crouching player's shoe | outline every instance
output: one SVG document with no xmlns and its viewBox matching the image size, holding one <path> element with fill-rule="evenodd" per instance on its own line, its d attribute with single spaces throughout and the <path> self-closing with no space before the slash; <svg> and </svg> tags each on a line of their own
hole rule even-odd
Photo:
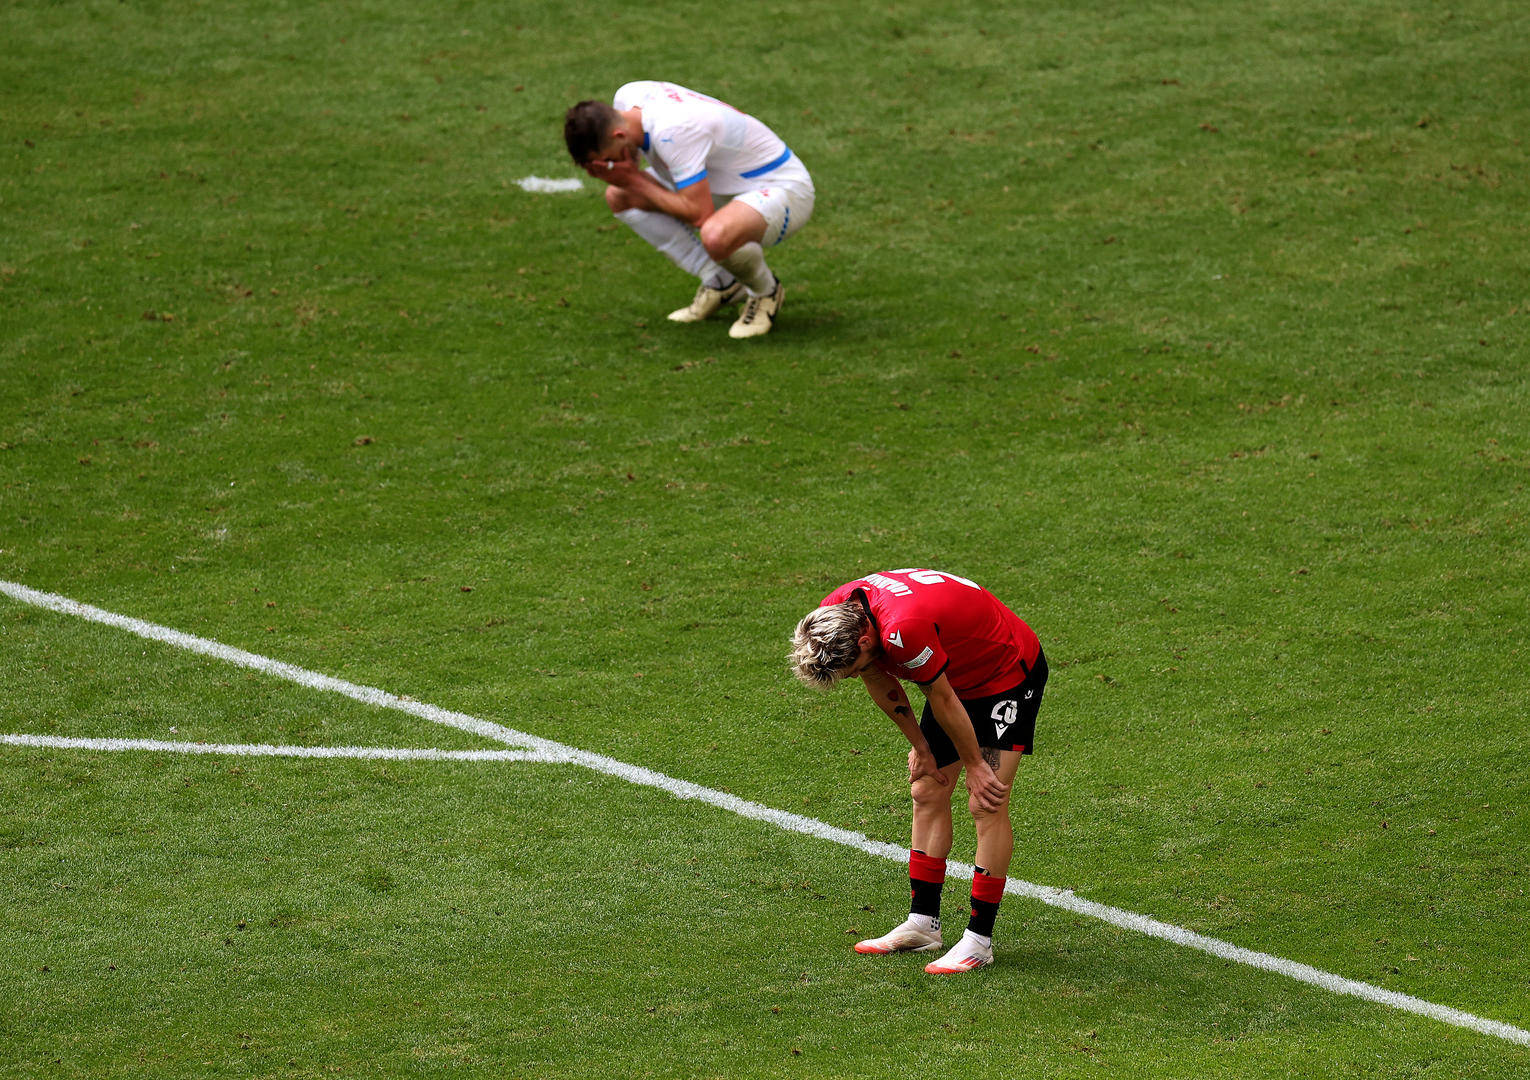
<svg viewBox="0 0 1530 1080">
<path fill-rule="evenodd" d="M 968 930 L 954 947 L 938 960 L 926 965 L 925 972 L 933 974 L 955 974 L 978 969 L 994 963 L 991 938 L 985 938 Z"/>
<path fill-rule="evenodd" d="M 774 289 L 770 294 L 749 297 L 739 317 L 729 329 L 730 338 L 740 339 L 763 335 L 771 330 L 774 318 L 778 312 L 784 299 L 784 287 L 778 278 Z"/>
<path fill-rule="evenodd" d="M 732 284 L 722 288 L 712 288 L 703 283 L 698 289 L 690 304 L 669 314 L 668 320 L 684 323 L 700 322 L 709 318 L 723 307 L 738 302 L 744 294 L 743 284 L 735 280 Z"/>
<path fill-rule="evenodd" d="M 912 916 L 908 920 L 879 938 L 863 940 L 855 945 L 856 952 L 867 954 L 885 954 L 899 952 L 924 952 L 939 950 L 943 944 L 938 920 L 922 919 Z"/>
</svg>

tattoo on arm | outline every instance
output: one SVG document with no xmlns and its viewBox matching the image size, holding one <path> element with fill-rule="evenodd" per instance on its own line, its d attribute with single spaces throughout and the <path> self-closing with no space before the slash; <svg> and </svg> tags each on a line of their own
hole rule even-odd
<svg viewBox="0 0 1530 1080">
<path fill-rule="evenodd" d="M 895 715 L 905 715 L 912 718 L 913 714 L 911 709 L 905 705 L 900 705 L 894 708 Z"/>
<path fill-rule="evenodd" d="M 1000 753 L 998 749 L 989 747 L 980 748 L 983 759 L 994 771 L 998 770 L 1000 762 Z"/>
</svg>

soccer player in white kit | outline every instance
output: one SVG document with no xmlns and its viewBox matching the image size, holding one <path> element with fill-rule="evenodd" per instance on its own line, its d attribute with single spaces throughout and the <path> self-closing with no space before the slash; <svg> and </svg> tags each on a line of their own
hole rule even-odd
<svg viewBox="0 0 1530 1080">
<path fill-rule="evenodd" d="M 731 338 L 748 338 L 768 333 L 782 304 L 785 289 L 766 264 L 763 252 L 796 232 L 812 214 L 815 192 L 809 172 L 780 138 L 759 120 L 709 96 L 667 81 L 635 81 L 618 88 L 611 105 L 589 99 L 570 108 L 565 121 L 565 141 L 575 162 L 607 185 L 604 195 L 612 213 L 678 266 L 701 280 L 691 304 L 668 315 L 675 322 L 699 322 L 726 306 L 743 300 L 743 309 L 729 331 Z M 648 160 L 648 168 L 639 168 L 640 156 Z"/>
</svg>

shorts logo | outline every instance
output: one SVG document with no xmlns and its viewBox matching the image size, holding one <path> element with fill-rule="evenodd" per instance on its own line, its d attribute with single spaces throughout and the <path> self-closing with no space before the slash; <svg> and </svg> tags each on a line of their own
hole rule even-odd
<svg viewBox="0 0 1530 1080">
<path fill-rule="evenodd" d="M 1028 689 L 1025 694 L 1025 700 L 1031 700 L 1034 694 L 1034 689 Z"/>
<path fill-rule="evenodd" d="M 932 657 L 933 651 L 932 647 L 926 646 L 914 659 L 903 665 L 906 669 L 911 670 L 921 667 Z"/>
<path fill-rule="evenodd" d="M 1002 738 L 1009 727 L 1016 722 L 1018 710 L 1018 702 L 1014 700 L 1007 700 L 996 703 L 991 712 L 991 717 L 995 722 L 995 732 L 996 738 Z"/>
</svg>

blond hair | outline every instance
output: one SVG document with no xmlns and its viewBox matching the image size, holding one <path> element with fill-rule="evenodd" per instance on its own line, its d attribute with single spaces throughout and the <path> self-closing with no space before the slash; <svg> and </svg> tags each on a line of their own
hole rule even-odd
<svg viewBox="0 0 1530 1080">
<path fill-rule="evenodd" d="M 860 655 L 859 640 L 867 624 L 864 609 L 853 600 L 815 609 L 799 621 L 794 632 L 792 646 L 788 659 L 794 675 L 806 685 L 815 689 L 829 689 L 839 681 Z"/>
</svg>

